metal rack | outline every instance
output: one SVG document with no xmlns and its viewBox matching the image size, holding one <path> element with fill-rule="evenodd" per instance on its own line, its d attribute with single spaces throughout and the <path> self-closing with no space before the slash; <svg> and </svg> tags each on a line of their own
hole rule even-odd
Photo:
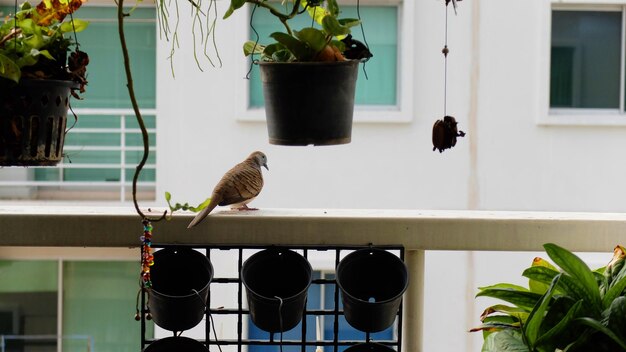
<svg viewBox="0 0 626 352">
<path fill-rule="evenodd" d="M 306 352 L 309 346 L 309 352 L 312 348 L 331 346 L 333 352 L 338 352 L 340 347 L 345 347 L 367 342 L 374 342 L 394 348 L 397 352 L 401 352 L 402 334 L 402 303 L 400 307 L 395 324 L 396 333 L 393 339 L 372 341 L 369 333 L 363 332 L 363 339 L 353 339 L 347 340 L 339 338 L 339 320 L 343 313 L 340 307 L 340 294 L 335 279 L 313 279 L 311 285 L 331 285 L 333 294 L 333 309 L 305 309 L 300 327 L 302 338 L 297 340 L 277 338 L 274 334 L 267 333 L 267 339 L 248 339 L 243 332 L 243 322 L 249 314 L 249 310 L 244 308 L 245 291 L 241 277 L 241 269 L 243 265 L 246 250 L 260 250 L 271 248 L 266 246 L 236 245 L 205 246 L 178 244 L 159 244 L 153 243 L 152 248 L 157 249 L 171 247 L 185 247 L 206 251 L 206 256 L 210 261 L 212 252 L 217 251 L 235 251 L 237 255 L 237 277 L 214 277 L 209 286 L 207 302 L 207 309 L 205 313 L 205 339 L 196 339 L 208 347 L 213 346 L 237 346 L 237 352 L 241 352 L 243 346 L 299 346 L 301 352 Z M 342 257 L 342 252 L 348 252 L 365 248 L 376 248 L 394 252 L 398 254 L 400 259 L 404 262 L 404 247 L 395 245 L 377 246 L 370 245 L 358 246 L 308 246 L 278 245 L 274 247 L 298 251 L 308 260 L 309 253 L 313 251 L 327 252 L 334 251 L 334 267 L 336 268 Z M 307 318 L 311 316 L 324 316 L 333 318 L 333 331 L 332 338 L 325 338 L 321 340 L 307 338 Z M 237 306 L 232 308 L 226 307 L 215 307 L 211 297 L 211 287 L 223 284 L 237 284 Z M 213 323 L 212 316 L 237 316 L 236 328 L 237 334 L 237 339 L 215 339 L 211 330 Z M 141 296 L 141 345 L 142 351 L 146 346 L 155 341 L 146 337 L 147 293 L 143 290 Z"/>
</svg>

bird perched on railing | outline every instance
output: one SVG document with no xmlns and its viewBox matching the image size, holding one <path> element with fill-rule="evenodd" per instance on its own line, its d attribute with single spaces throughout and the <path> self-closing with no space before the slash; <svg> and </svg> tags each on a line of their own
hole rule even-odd
<svg viewBox="0 0 626 352">
<path fill-rule="evenodd" d="M 211 211 L 218 205 L 222 206 L 231 205 L 231 208 L 241 210 L 257 210 L 247 206 L 261 191 L 263 184 L 263 180 L 261 168 L 262 166 L 269 170 L 267 163 L 267 158 L 265 154 L 259 151 L 256 151 L 251 154 L 242 162 L 236 165 L 227 172 L 218 183 L 213 190 L 209 204 L 194 218 L 188 226 L 190 228 L 195 226 L 208 216 Z"/>
</svg>

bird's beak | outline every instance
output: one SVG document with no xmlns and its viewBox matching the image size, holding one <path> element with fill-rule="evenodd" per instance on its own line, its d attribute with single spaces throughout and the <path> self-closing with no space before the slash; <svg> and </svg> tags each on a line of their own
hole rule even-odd
<svg viewBox="0 0 626 352">
<path fill-rule="evenodd" d="M 268 164 L 264 164 L 261 166 L 264 166 L 269 172 L 269 169 L 267 165 Z"/>
</svg>

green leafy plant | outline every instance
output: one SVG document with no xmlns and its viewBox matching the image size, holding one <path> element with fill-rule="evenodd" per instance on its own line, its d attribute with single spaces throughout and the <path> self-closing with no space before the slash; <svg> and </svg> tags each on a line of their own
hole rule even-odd
<svg viewBox="0 0 626 352">
<path fill-rule="evenodd" d="M 231 0 L 231 5 L 223 18 L 228 18 L 233 12 L 248 3 L 268 11 L 284 26 L 286 32 L 274 32 L 269 36 L 276 42 L 266 45 L 262 45 L 255 41 L 248 41 L 244 44 L 243 49 L 246 56 L 256 54 L 260 55 L 263 61 L 281 62 L 338 61 L 343 61 L 347 59 L 366 59 L 372 56 L 366 46 L 350 37 L 351 28 L 361 23 L 360 19 L 348 18 L 338 18 L 341 12 L 337 0 L 285 0 L 285 12 L 281 11 L 278 7 L 267 1 L 261 0 Z M 306 12 L 317 25 L 295 30 L 291 28 L 288 21 Z"/>
<path fill-rule="evenodd" d="M 471 331 L 483 331 L 484 341 L 482 351 L 487 352 L 529 351 L 534 352 L 573 351 L 626 351 L 626 268 L 624 264 L 626 256 L 626 249 L 620 245 L 615 248 L 613 258 L 607 266 L 593 271 L 576 255 L 554 244 L 545 244 L 544 248 L 556 266 L 541 258 L 535 258 L 531 266 L 524 271 L 522 275 L 529 279 L 529 288 L 505 283 L 480 288 L 477 297 L 490 297 L 502 300 L 509 304 L 499 304 L 486 308 L 481 317 L 482 324 Z"/>
<path fill-rule="evenodd" d="M 187 202 L 183 204 L 179 203 L 171 204 L 171 199 L 172 197 L 170 192 L 165 192 L 165 199 L 167 203 L 170 210 L 170 215 L 179 210 L 187 211 L 198 212 L 205 208 L 210 202 L 211 198 L 208 198 L 197 206 L 191 206 Z"/>
<path fill-rule="evenodd" d="M 84 92 L 84 87 L 87 82 L 85 77 L 87 65 L 89 61 L 87 54 L 76 49 L 68 56 L 70 49 L 77 46 L 73 38 L 70 34 L 84 30 L 87 26 L 88 22 L 74 18 L 65 22 L 66 17 L 78 9 L 82 4 L 82 0 L 44 0 L 34 8 L 27 2 L 23 3 L 15 14 L 5 18 L 4 22 L 0 27 L 0 77 L 4 80 L 18 82 L 23 77 L 43 79 L 73 80 L 79 84 L 80 92 Z"/>
</svg>

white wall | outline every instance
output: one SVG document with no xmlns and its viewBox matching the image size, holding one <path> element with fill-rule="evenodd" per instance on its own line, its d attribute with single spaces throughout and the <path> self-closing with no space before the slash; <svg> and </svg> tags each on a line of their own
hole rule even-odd
<svg viewBox="0 0 626 352">
<path fill-rule="evenodd" d="M 182 15 L 180 29 L 181 47 L 174 58 L 176 78 L 172 78 L 168 60 L 170 44 L 160 40 L 158 50 L 158 151 L 157 196 L 169 190 L 177 201 L 200 202 L 206 198 L 223 173 L 254 150 L 263 150 L 268 156 L 269 172 L 265 172 L 265 189 L 252 205 L 265 208 L 373 208 L 598 211 L 619 212 L 626 210 L 624 179 L 626 168 L 620 156 L 626 147 L 626 129 L 622 127 L 544 125 L 548 112 L 550 0 L 528 1 L 477 0 L 460 2 L 458 16 L 450 16 L 448 112 L 456 117 L 468 136 L 459 140 L 456 147 L 441 154 L 431 151 L 431 126 L 443 113 L 443 39 L 444 15 L 442 1 L 415 1 L 410 18 L 416 23 L 414 33 L 400 33 L 414 41 L 415 53 L 411 60 L 413 109 L 410 123 L 355 123 L 352 144 L 332 147 L 281 147 L 268 144 L 264 122 L 238 122 L 238 113 L 245 104 L 247 65 L 240 46 L 246 38 L 248 17 L 239 12 L 226 21 L 218 20 L 217 43 L 224 63 L 222 68 L 211 68 L 205 63 L 205 72 L 199 72 L 190 53 L 189 19 Z M 487 306 L 484 301 L 473 302 L 477 287 L 502 280 L 514 282 L 536 254 L 530 253 L 505 254 L 450 252 L 430 252 L 427 257 L 424 351 L 478 351 L 482 339 L 479 334 L 469 335 L 466 331 L 477 324 L 480 311 Z M 218 1 L 220 19 L 229 1 Z"/>
</svg>

